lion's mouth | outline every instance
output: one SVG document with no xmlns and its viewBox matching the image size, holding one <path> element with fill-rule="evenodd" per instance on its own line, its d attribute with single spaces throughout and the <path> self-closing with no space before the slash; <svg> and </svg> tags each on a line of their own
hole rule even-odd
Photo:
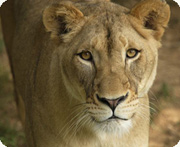
<svg viewBox="0 0 180 147">
<path fill-rule="evenodd" d="M 127 121 L 131 119 L 135 116 L 135 113 L 133 113 L 133 115 L 129 118 L 122 118 L 114 115 L 114 114 L 110 117 L 105 120 L 101 121 L 98 121 L 92 117 L 93 121 L 96 121 L 97 123 L 101 123 L 115 121 Z"/>
<path fill-rule="evenodd" d="M 112 117 L 107 118 L 107 119 L 102 121 L 98 121 L 92 117 L 92 120 L 98 123 L 102 123 L 116 121 L 128 121 L 130 119 L 122 118 L 118 117 L 114 115 L 110 116 Z"/>
<path fill-rule="evenodd" d="M 130 119 L 122 118 L 118 117 L 114 115 L 113 115 L 106 120 L 122 120 L 126 121 Z"/>
</svg>

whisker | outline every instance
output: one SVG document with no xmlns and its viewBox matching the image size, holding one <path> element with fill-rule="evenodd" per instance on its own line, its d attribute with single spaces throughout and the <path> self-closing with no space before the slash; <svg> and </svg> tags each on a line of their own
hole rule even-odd
<svg viewBox="0 0 180 147">
<path fill-rule="evenodd" d="M 59 136 L 69 124 L 70 125 L 72 122 L 79 115 L 79 113 L 78 114 L 76 114 L 77 112 L 80 111 L 83 107 L 79 107 L 75 109 L 74 111 L 72 111 L 72 113 L 66 119 L 64 122 L 67 122 L 68 121 L 68 123 L 65 124 L 61 129 L 57 135 L 56 138 L 58 138 Z M 68 119 L 72 119 L 69 122 Z M 75 116 L 72 115 L 76 114 Z M 73 117 L 72 116 L 73 116 Z M 72 117 L 72 118 L 71 118 Z"/>
<path fill-rule="evenodd" d="M 140 110 L 137 112 L 144 113 L 144 111 L 147 111 L 147 107 L 141 106 Z M 152 113 L 157 114 L 157 112 L 152 111 Z M 152 120 L 152 116 L 150 112 L 150 117 Z M 141 112 L 141 110 L 142 110 L 142 111 Z"/>
<path fill-rule="evenodd" d="M 67 128 L 65 133 L 64 133 L 63 137 L 65 140 L 66 137 L 69 133 L 75 124 L 76 123 L 75 119 L 77 119 L 79 117 L 83 116 L 83 112 L 80 113 L 78 113 L 72 120 L 70 124 L 69 122 L 69 127 Z"/>
<path fill-rule="evenodd" d="M 154 111 L 155 112 L 157 112 L 155 109 L 148 105 L 143 104 L 139 104 L 142 106 L 146 108 L 148 108 Z"/>
<path fill-rule="evenodd" d="M 154 91 L 150 90 L 149 91 L 153 96 L 155 98 L 149 97 L 154 100 L 158 103 L 159 103 L 159 101 L 157 97 L 153 92 Z"/>
<path fill-rule="evenodd" d="M 148 103 L 154 106 L 154 107 L 158 108 L 157 105 L 152 102 L 150 102 Z"/>
<path fill-rule="evenodd" d="M 136 97 L 139 98 L 146 98 L 144 97 Z"/>
<path fill-rule="evenodd" d="M 83 118 L 85 119 L 81 121 L 82 123 L 81 122 L 78 128 L 76 128 L 77 133 L 78 132 L 85 126 L 86 123 L 87 125 L 88 120 L 89 122 L 88 115 L 85 116 L 87 117 Z"/>
<path fill-rule="evenodd" d="M 79 106 L 86 105 L 88 104 L 85 102 L 82 103 L 80 103 L 78 104 L 73 106 L 71 109 L 73 109 Z"/>
<path fill-rule="evenodd" d="M 82 109 L 80 108 L 78 109 L 74 110 L 76 111 L 74 111 L 66 118 L 65 123 L 70 117 L 71 119 L 62 129 L 60 132 L 60 134 L 62 130 L 63 132 L 63 130 L 66 126 L 67 124 L 68 126 L 68 123 L 72 121 L 74 117 L 76 117 L 75 115 L 72 119 L 71 117 L 73 116 L 74 112 L 75 114 L 78 110 L 79 112 L 79 109 Z"/>
<path fill-rule="evenodd" d="M 78 129 L 83 123 L 84 122 L 87 120 L 88 116 L 87 114 L 86 114 L 80 118 L 74 125 L 74 126 L 72 134 L 72 137 L 69 138 L 74 138 L 79 130 Z M 87 112 L 83 112 L 85 113 Z M 79 127 L 78 128 L 78 126 L 79 126 Z"/>
<path fill-rule="evenodd" d="M 147 117 L 144 113 L 140 112 L 137 111 L 136 113 L 140 114 L 138 116 L 144 119 L 149 120 L 152 118 Z"/>
</svg>

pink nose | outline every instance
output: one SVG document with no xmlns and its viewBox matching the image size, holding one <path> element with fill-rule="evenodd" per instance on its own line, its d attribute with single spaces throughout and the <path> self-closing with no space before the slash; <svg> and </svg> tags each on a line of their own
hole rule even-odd
<svg viewBox="0 0 180 147">
<path fill-rule="evenodd" d="M 125 100 L 128 96 L 128 91 L 127 94 L 123 96 L 118 97 L 118 98 L 113 99 L 109 99 L 102 97 L 98 97 L 100 96 L 96 95 L 98 100 L 104 104 L 108 106 L 112 109 L 113 112 L 118 105 L 119 104 Z"/>
</svg>

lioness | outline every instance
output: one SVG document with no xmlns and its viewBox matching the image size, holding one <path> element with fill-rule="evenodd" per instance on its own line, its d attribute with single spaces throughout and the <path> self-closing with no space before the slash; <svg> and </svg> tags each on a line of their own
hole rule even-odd
<svg viewBox="0 0 180 147">
<path fill-rule="evenodd" d="M 158 51 L 157 49 L 161 46 L 160 41 L 169 20 L 170 14 L 170 10 L 168 4 L 163 0 L 145 0 L 140 2 L 130 10 L 121 6 L 105 0 L 85 1 L 77 2 L 54 0 L 8 0 L 1 10 L 3 30 L 13 74 L 17 104 L 23 124 L 24 124 L 28 147 L 148 147 L 149 119 L 149 105 L 147 93 L 155 78 L 157 65 Z"/>
</svg>

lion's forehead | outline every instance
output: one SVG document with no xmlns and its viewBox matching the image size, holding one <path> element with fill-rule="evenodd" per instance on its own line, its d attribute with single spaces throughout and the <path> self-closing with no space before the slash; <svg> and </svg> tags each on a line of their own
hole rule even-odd
<svg viewBox="0 0 180 147">
<path fill-rule="evenodd" d="M 98 3 L 91 2 L 87 3 L 88 2 L 83 3 L 83 2 L 81 3 L 76 3 L 75 6 L 81 10 L 85 16 L 89 16 L 93 15 L 94 16 L 98 16 L 104 13 L 107 13 L 116 14 L 117 16 L 122 13 L 126 13 L 129 12 L 129 9 L 126 8 L 120 5 L 117 5 L 113 3 L 102 2 Z"/>
<path fill-rule="evenodd" d="M 108 50 L 109 51 L 113 49 L 114 50 L 117 48 L 121 49 L 122 48 L 127 48 L 128 46 L 132 46 L 136 47 L 145 45 L 146 42 L 147 44 L 147 40 L 140 34 L 134 28 L 129 21 L 127 16 L 124 14 L 121 16 L 115 16 L 103 14 L 101 14 L 101 15 L 95 18 L 94 18 L 87 23 L 82 30 L 82 36 L 80 35 L 81 38 L 86 38 L 85 42 L 88 42 L 89 44 L 90 45 L 96 49 L 102 51 Z"/>
</svg>

